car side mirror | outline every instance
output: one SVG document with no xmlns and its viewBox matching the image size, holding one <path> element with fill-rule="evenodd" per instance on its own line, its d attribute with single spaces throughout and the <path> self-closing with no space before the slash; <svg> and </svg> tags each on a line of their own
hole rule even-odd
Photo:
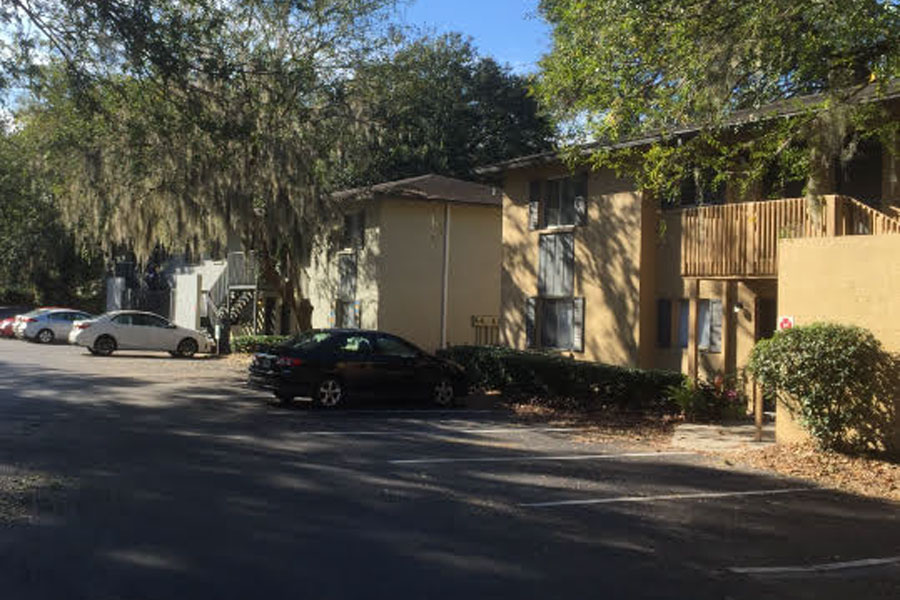
<svg viewBox="0 0 900 600">
<path fill-rule="evenodd" d="M 170 323 L 165 327 L 168 329 L 176 329 L 177 327 L 178 326 L 172 323 Z"/>
</svg>

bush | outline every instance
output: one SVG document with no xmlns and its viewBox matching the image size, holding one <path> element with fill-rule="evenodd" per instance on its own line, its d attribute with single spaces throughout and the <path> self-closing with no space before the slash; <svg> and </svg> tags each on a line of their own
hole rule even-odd
<svg viewBox="0 0 900 600">
<path fill-rule="evenodd" d="M 232 338 L 231 343 L 232 351 L 238 353 L 248 353 L 263 352 L 281 344 L 288 340 L 290 336 L 278 335 L 245 335 Z"/>
<path fill-rule="evenodd" d="M 897 389 L 897 365 L 871 332 L 858 327 L 824 323 L 817 323 L 780 332 L 770 339 L 759 342 L 752 351 L 747 369 L 764 385 L 775 392 L 822 448 L 851 452 L 875 449 L 890 449 Z"/>
<path fill-rule="evenodd" d="M 687 421 L 698 422 L 720 421 L 738 419 L 746 416 L 747 397 L 738 390 L 736 378 L 719 376 L 713 381 L 694 381 L 686 378 L 681 385 L 671 387 L 668 391 L 673 402 L 678 405 Z"/>
<path fill-rule="evenodd" d="M 513 350 L 501 347 L 459 346 L 440 351 L 439 355 L 464 366 L 471 388 L 498 390 L 511 397 L 526 397 L 543 404 L 582 409 L 611 406 L 624 409 L 630 409 L 674 411 L 678 408 L 671 402 L 668 393 L 670 387 L 680 385 L 685 377 L 680 373 L 658 370 L 645 370 L 577 360 L 551 353 Z"/>
</svg>

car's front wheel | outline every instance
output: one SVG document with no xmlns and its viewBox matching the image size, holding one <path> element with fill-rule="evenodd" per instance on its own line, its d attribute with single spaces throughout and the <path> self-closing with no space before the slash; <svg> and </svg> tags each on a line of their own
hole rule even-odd
<svg viewBox="0 0 900 600">
<path fill-rule="evenodd" d="M 319 405 L 324 408 L 335 408 L 341 405 L 345 400 L 343 387 L 340 381 L 334 378 L 326 378 L 319 383 L 316 392 L 316 400 Z"/>
<path fill-rule="evenodd" d="M 110 356 L 116 349 L 116 343 L 114 339 L 106 334 L 96 339 L 93 346 L 94 353 L 101 356 Z"/>
<path fill-rule="evenodd" d="M 434 384 L 432 392 L 432 400 L 436 405 L 444 407 L 450 406 L 454 403 L 455 393 L 452 383 L 449 378 L 442 377 Z"/>
<path fill-rule="evenodd" d="M 189 338 L 184 338 L 178 345 L 176 351 L 179 356 L 187 358 L 192 357 L 198 350 L 198 345 L 195 339 Z"/>
</svg>

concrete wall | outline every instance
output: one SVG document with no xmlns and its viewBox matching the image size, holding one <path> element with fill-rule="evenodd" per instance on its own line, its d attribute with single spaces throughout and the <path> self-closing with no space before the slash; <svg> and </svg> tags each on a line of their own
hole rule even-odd
<svg viewBox="0 0 900 600">
<path fill-rule="evenodd" d="M 198 274 L 183 274 L 174 276 L 175 282 L 174 307 L 171 321 L 180 326 L 192 329 L 200 329 L 200 307 L 205 304 L 202 300 L 201 283 L 202 277 Z"/>
<path fill-rule="evenodd" d="M 635 366 L 640 363 L 640 335 L 642 212 L 646 204 L 630 182 L 617 177 L 610 170 L 590 173 L 588 182 L 587 225 L 571 228 L 575 234 L 575 295 L 585 297 L 584 352 L 572 353 L 576 358 Z M 535 168 L 508 172 L 504 184 L 503 213 L 503 268 L 501 276 L 501 339 L 513 348 L 526 347 L 525 314 L 526 297 L 537 296 L 538 247 L 541 231 L 528 231 L 528 190 L 530 180 L 567 175 L 564 167 Z M 645 303 L 650 290 L 644 290 Z"/>
<path fill-rule="evenodd" d="M 900 353 L 900 248 L 900 235 L 882 235 L 878 236 L 848 236 L 832 238 L 784 239 L 779 244 L 778 314 L 784 316 L 793 316 L 796 327 L 822 321 L 861 326 L 871 330 L 889 352 Z M 776 436 L 781 443 L 804 439 L 806 435 L 783 406 L 779 405 L 776 423 Z"/>
</svg>

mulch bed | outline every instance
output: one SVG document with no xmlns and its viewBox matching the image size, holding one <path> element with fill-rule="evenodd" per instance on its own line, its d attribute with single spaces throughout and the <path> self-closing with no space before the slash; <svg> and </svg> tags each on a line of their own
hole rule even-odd
<svg viewBox="0 0 900 600">
<path fill-rule="evenodd" d="M 818 485 L 852 493 L 900 503 L 900 463 L 882 458 L 849 456 L 834 452 L 820 450 L 811 443 L 789 445 L 777 445 L 759 449 L 749 449 L 720 453 L 722 457 L 739 465 L 773 472 L 810 481 Z"/>
</svg>

